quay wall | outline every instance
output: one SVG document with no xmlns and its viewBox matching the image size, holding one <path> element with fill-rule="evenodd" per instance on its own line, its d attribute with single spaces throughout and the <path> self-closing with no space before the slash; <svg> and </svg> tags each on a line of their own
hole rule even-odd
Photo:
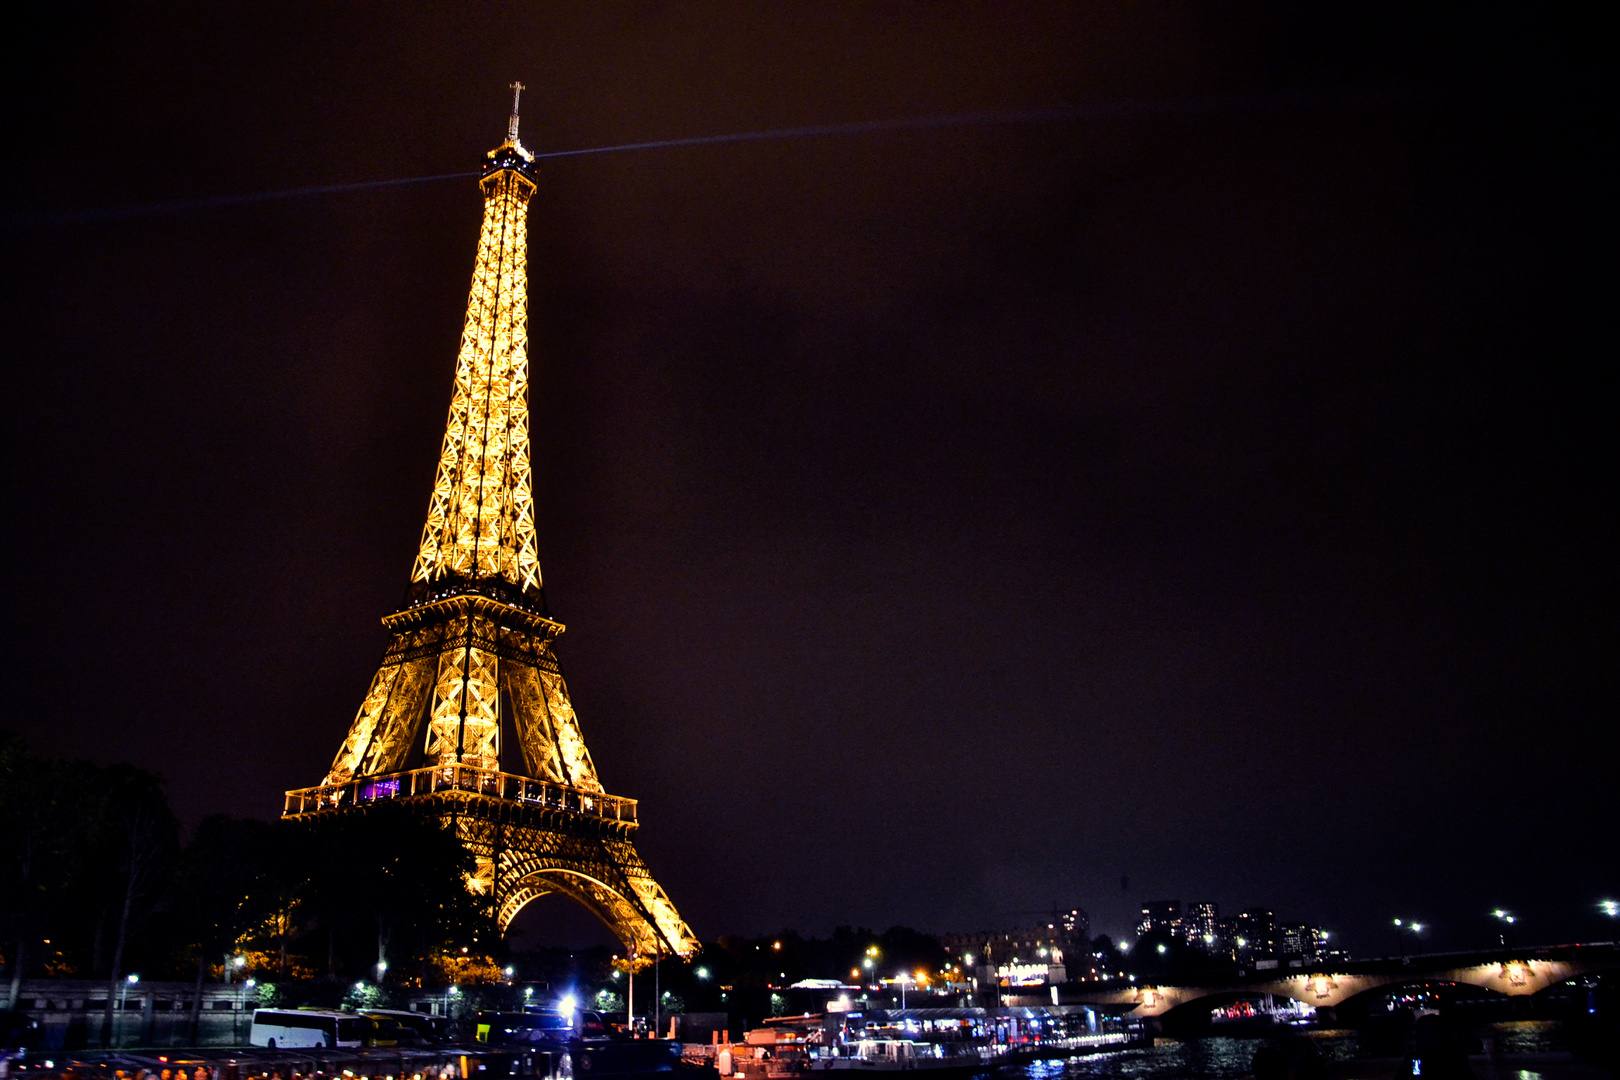
<svg viewBox="0 0 1620 1080">
<path fill-rule="evenodd" d="M 242 984 L 203 983 L 197 1037 L 193 1040 L 192 1011 L 197 984 L 190 982 L 141 981 L 124 991 L 121 1010 L 116 990 L 113 995 L 114 1017 L 111 1045 L 102 1046 L 101 1032 L 108 995 L 107 980 L 72 980 L 23 979 L 14 1008 L 37 1019 L 43 1028 L 42 1049 L 56 1051 L 132 1047 L 217 1046 L 246 1044 L 254 1002 Z"/>
</svg>

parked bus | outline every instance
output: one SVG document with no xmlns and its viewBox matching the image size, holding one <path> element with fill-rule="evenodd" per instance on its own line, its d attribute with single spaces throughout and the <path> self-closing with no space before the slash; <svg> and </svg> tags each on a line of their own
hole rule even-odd
<svg viewBox="0 0 1620 1080">
<path fill-rule="evenodd" d="M 378 1024 L 373 1036 L 374 1045 L 428 1045 L 450 1041 L 448 1018 L 405 1010 L 370 1008 L 361 1010 L 361 1014 Z"/>
<path fill-rule="evenodd" d="M 249 1039 L 250 1045 L 270 1048 L 361 1047 L 366 1042 L 371 1024 L 366 1018 L 349 1013 L 309 1009 L 286 1010 L 255 1009 Z"/>
</svg>

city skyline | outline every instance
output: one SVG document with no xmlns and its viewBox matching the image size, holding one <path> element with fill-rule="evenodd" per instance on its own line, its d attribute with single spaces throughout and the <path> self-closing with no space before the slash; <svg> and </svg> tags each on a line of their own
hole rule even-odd
<svg viewBox="0 0 1620 1080">
<path fill-rule="evenodd" d="M 431 480 L 480 206 L 473 178 L 210 208 L 208 197 L 466 172 L 499 136 L 515 78 L 540 152 L 804 127 L 1006 113 L 1024 118 L 543 160 L 529 225 L 536 543 L 582 728 L 607 788 L 641 800 L 643 853 L 699 935 L 855 925 L 955 929 L 1062 901 L 1120 935 L 1150 894 L 1291 912 L 1373 954 L 1396 918 L 1421 921 L 1435 946 L 1482 946 L 1508 909 L 1530 939 L 1569 940 L 1613 926 L 1594 906 L 1616 888 L 1596 845 L 1615 828 L 1609 735 L 1609 388 L 1581 371 L 1602 340 L 1589 220 L 1599 187 L 1578 99 L 1532 49 L 1499 54 L 1446 20 L 1379 41 L 1351 14 L 1311 21 L 1070 8 L 1003 17 L 969 4 L 942 22 L 913 9 L 808 15 L 531 12 L 454 24 L 422 12 L 379 23 L 359 13 L 99 15 L 75 37 L 67 14 L 37 26 L 36 82 L 6 180 L 19 398 L 12 500 L 49 527 L 18 535 L 12 621 L 30 627 L 9 727 L 42 754 L 126 761 L 161 773 L 188 824 L 216 811 L 270 819 L 284 792 L 323 774 L 386 641 L 374 618 L 400 605 Z M 55 165 L 67 132 L 116 165 L 118 184 Z M 68 220 L 75 211 L 192 201 L 191 208 L 119 219 Z"/>
</svg>

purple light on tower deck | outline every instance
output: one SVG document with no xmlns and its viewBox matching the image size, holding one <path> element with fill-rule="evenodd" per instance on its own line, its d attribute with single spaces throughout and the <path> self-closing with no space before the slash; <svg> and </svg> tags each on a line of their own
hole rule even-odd
<svg viewBox="0 0 1620 1080">
<path fill-rule="evenodd" d="M 361 798 L 366 801 L 373 801 L 377 799 L 391 798 L 398 795 L 400 787 L 400 781 L 398 776 L 379 779 L 368 783 L 362 788 Z"/>
</svg>

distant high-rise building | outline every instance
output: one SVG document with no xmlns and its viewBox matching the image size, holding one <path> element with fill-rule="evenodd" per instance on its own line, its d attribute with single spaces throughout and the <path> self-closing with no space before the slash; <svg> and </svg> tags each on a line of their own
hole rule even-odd
<svg viewBox="0 0 1620 1080">
<path fill-rule="evenodd" d="M 1206 951 L 1213 951 L 1220 943 L 1220 922 L 1218 905 L 1212 902 L 1189 903 L 1182 925 L 1183 936 L 1188 943 Z"/>
<path fill-rule="evenodd" d="M 1220 921 L 1223 948 L 1240 964 L 1275 965 L 1277 949 L 1277 928 L 1274 913 L 1268 910 L 1250 910 Z"/>
<path fill-rule="evenodd" d="M 1074 908 L 1064 912 L 1059 912 L 1058 921 L 1064 932 L 1073 940 L 1083 942 L 1088 941 L 1090 925 L 1088 913 L 1084 909 Z"/>
<path fill-rule="evenodd" d="M 1278 954 L 1289 966 L 1311 966 L 1319 960 L 1321 935 L 1319 931 L 1303 923 L 1291 922 L 1278 924 Z"/>
<path fill-rule="evenodd" d="M 1141 918 L 1136 929 L 1139 935 L 1145 935 L 1157 931 L 1175 932 L 1181 921 L 1181 902 L 1177 900 L 1158 900 L 1143 903 Z"/>
</svg>

